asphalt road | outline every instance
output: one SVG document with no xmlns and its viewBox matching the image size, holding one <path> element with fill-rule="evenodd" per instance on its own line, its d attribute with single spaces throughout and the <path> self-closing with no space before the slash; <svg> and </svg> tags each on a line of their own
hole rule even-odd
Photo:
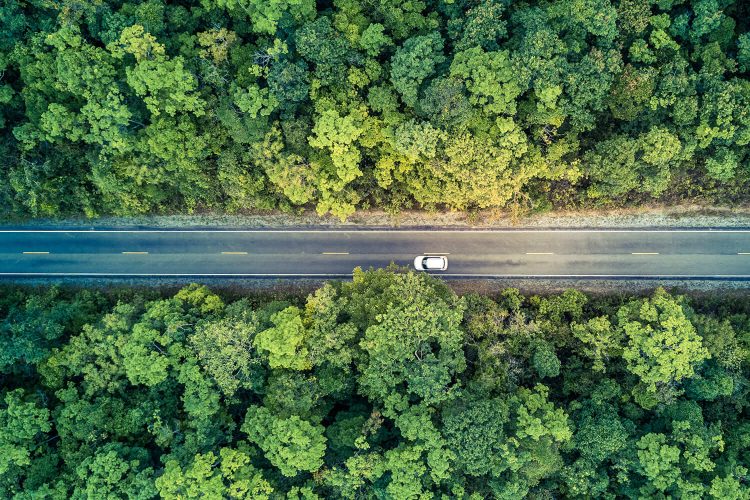
<svg viewBox="0 0 750 500">
<path fill-rule="evenodd" d="M 348 277 L 354 267 L 383 267 L 392 262 L 410 267 L 416 255 L 441 254 L 448 256 L 449 269 L 439 275 L 454 277 L 693 278 L 750 279 L 750 230 L 545 230 L 461 231 L 364 230 L 344 231 L 285 230 L 229 231 L 212 230 L 62 231 L 13 230 L 0 232 L 0 276 L 217 276 L 280 277 L 289 276 Z"/>
</svg>

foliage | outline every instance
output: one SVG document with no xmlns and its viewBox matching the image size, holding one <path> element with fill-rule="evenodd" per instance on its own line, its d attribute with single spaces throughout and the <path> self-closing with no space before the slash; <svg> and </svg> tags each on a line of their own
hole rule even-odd
<svg viewBox="0 0 750 500">
<path fill-rule="evenodd" d="M 0 8 L 0 210 L 2 218 L 119 215 L 168 212 L 314 209 L 344 219 L 359 209 L 384 208 L 538 210 L 700 200 L 731 205 L 747 200 L 750 189 L 750 28 L 746 3 L 739 0 L 529 0 L 373 1 L 251 0 L 149 1 L 6 0 Z"/>
<path fill-rule="evenodd" d="M 273 302 L 258 296 L 225 298 L 195 284 L 173 293 L 124 289 L 97 293 L 80 289 L 3 287 L 0 297 L 0 323 L 7 338 L 0 349 L 0 497 L 21 500 L 27 498 L 454 498 L 748 498 L 750 427 L 746 416 L 750 335 L 750 311 L 743 299 L 703 294 L 695 299 L 658 289 L 646 297 L 588 295 L 572 290 L 557 295 L 524 297 L 518 290 L 505 290 L 494 299 L 474 294 L 459 298 L 446 284 L 426 274 L 356 270 L 352 282 L 329 282 L 308 296 Z"/>
<path fill-rule="evenodd" d="M 618 324 L 627 340 L 622 356 L 626 362 L 628 370 L 639 377 L 643 389 L 651 396 L 656 396 L 659 392 L 659 398 L 669 398 L 681 381 L 694 375 L 696 366 L 709 357 L 709 352 L 702 344 L 700 337 L 687 317 L 682 305 L 662 290 L 658 290 L 653 298 L 633 302 L 621 308 L 617 314 Z"/>
</svg>

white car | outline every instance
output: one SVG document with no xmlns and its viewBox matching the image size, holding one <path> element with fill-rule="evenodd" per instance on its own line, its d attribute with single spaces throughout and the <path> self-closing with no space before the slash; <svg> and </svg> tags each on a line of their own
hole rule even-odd
<svg viewBox="0 0 750 500">
<path fill-rule="evenodd" d="M 448 261 L 446 256 L 426 256 L 419 256 L 414 259 L 414 266 L 416 270 L 425 271 L 445 271 L 448 267 Z"/>
</svg>

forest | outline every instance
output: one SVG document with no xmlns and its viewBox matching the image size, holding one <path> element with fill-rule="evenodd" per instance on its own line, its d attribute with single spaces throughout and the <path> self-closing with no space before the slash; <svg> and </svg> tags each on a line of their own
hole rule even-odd
<svg viewBox="0 0 750 500">
<path fill-rule="evenodd" d="M 471 293 L 460 296 L 436 277 L 394 269 L 355 271 L 353 281 L 326 283 L 308 295 L 217 293 L 196 284 L 171 293 L 154 289 L 107 289 L 2 287 L 0 301 L 0 497 L 19 500 L 108 498 L 389 499 L 715 498 L 725 500 L 749 498 L 750 438 L 748 364 L 750 357 L 750 302 L 736 295 L 685 296 L 659 288 L 646 295 L 588 295 L 575 291 L 528 297 L 511 288 L 490 296 Z"/>
<path fill-rule="evenodd" d="M 344 219 L 359 209 L 378 208 L 394 213 L 407 208 L 434 210 L 541 210 L 706 200 L 729 205 L 750 200 L 750 2 L 737 0 L 138 0 L 2 0 L 0 18 L 0 214 L 6 218 L 117 215 L 312 209 Z"/>
</svg>

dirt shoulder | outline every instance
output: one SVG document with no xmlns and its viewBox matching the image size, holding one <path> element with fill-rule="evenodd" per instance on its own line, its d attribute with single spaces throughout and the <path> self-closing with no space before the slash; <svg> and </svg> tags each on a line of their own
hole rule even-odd
<svg viewBox="0 0 750 500">
<path fill-rule="evenodd" d="M 480 279 L 473 280 L 460 279 L 446 279 L 447 285 L 460 295 L 475 293 L 495 297 L 508 288 L 516 288 L 526 295 L 553 295 L 572 289 L 595 295 L 631 294 L 648 295 L 660 286 L 676 294 L 688 294 L 694 296 L 711 296 L 719 293 L 724 297 L 732 296 L 747 298 L 750 281 L 649 279 L 645 280 L 613 279 Z M 252 293 L 276 300 L 294 297 L 305 297 L 331 280 L 317 279 L 273 279 L 182 277 L 141 278 L 137 277 L 120 278 L 86 277 L 61 277 L 39 278 L 0 277 L 0 285 L 9 284 L 33 287 L 44 287 L 53 285 L 77 289 L 97 289 L 111 294 L 119 290 L 157 290 L 167 294 L 173 294 L 183 287 L 193 283 L 203 284 L 226 295 L 240 297 Z"/>
<path fill-rule="evenodd" d="M 371 228 L 379 227 L 398 228 L 519 228 L 664 228 L 668 227 L 693 228 L 703 227 L 728 228 L 750 227 L 750 206 L 724 207 L 695 205 L 661 206 L 657 205 L 630 209 L 592 210 L 569 212 L 554 212 L 516 217 L 507 212 L 487 211 L 471 214 L 463 212 L 441 212 L 405 211 L 395 215 L 376 210 L 359 212 L 343 222 L 333 217 L 322 217 L 310 211 L 301 214 L 263 213 L 230 215 L 211 213 L 184 215 L 162 215 L 131 217 L 103 217 L 95 219 L 76 218 L 66 219 L 39 219 L 0 223 L 0 227 L 7 228 L 13 227 L 98 228 L 201 228 L 227 229 L 250 228 Z"/>
</svg>

